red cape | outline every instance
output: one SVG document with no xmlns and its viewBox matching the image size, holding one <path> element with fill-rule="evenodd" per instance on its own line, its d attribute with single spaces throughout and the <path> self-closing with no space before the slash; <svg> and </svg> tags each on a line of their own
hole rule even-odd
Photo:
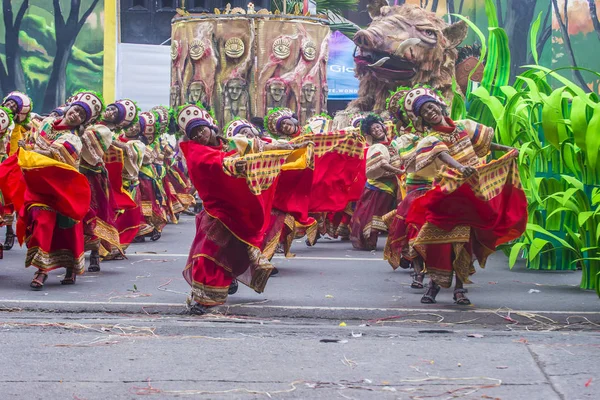
<svg viewBox="0 0 600 400">
<path fill-rule="evenodd" d="M 277 184 L 275 183 L 259 195 L 254 195 L 248 187 L 245 179 L 232 177 L 226 174 L 223 169 L 223 159 L 236 153 L 235 151 L 223 152 L 220 147 L 210 147 L 201 145 L 191 141 L 181 142 L 180 147 L 186 159 L 189 175 L 208 214 L 218 219 L 235 235 L 244 242 L 260 248 L 269 222 L 271 209 Z"/>
</svg>

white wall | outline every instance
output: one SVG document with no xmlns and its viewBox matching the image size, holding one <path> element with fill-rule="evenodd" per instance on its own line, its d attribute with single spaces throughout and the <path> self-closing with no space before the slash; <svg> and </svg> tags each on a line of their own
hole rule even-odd
<svg viewBox="0 0 600 400">
<path fill-rule="evenodd" d="M 170 46 L 128 44 L 120 43 L 117 49 L 116 99 L 127 98 L 135 100 L 143 112 L 157 105 L 169 106 L 170 76 L 171 61 L 170 54 Z"/>
</svg>

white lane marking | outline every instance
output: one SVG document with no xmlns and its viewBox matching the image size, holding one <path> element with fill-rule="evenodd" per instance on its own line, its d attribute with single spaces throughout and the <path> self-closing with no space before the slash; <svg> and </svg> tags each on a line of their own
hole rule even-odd
<svg viewBox="0 0 600 400">
<path fill-rule="evenodd" d="M 405 312 L 434 313 L 492 313 L 501 312 L 504 310 L 492 309 L 481 309 L 459 310 L 444 309 L 414 308 L 388 308 L 366 307 L 339 307 L 317 306 L 289 306 L 238 304 L 225 304 L 219 308 L 232 307 L 263 309 L 298 310 L 350 311 L 382 311 Z M 159 303 L 137 302 L 105 302 L 83 301 L 51 300 L 52 301 L 28 300 L 0 299 L 0 304 L 46 304 L 99 305 L 106 306 L 113 305 L 140 306 L 184 307 L 186 306 L 182 303 Z M 535 311 L 529 310 L 511 310 L 512 313 L 547 314 L 568 314 L 573 316 L 582 315 L 600 315 L 600 312 L 586 311 L 547 311 L 539 310 Z"/>
<path fill-rule="evenodd" d="M 300 260 L 320 260 L 343 261 L 371 261 L 382 262 L 386 260 L 376 258 L 365 258 L 343 257 L 327 257 L 305 256 L 299 256 L 288 258 L 281 256 L 274 256 L 273 259 Z M 126 254 L 127 257 L 139 256 L 140 257 L 144 256 L 147 257 L 184 257 L 188 258 L 189 254 L 172 253 L 135 253 L 133 254 Z"/>
</svg>

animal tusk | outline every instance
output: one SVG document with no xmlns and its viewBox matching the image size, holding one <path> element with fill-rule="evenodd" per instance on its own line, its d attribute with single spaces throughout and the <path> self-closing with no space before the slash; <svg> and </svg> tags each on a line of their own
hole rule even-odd
<svg viewBox="0 0 600 400">
<path fill-rule="evenodd" d="M 390 57 L 382 57 L 382 58 L 375 62 L 376 63 L 370 64 L 369 63 L 368 67 L 379 67 L 383 65 L 384 63 L 390 59 Z"/>
<path fill-rule="evenodd" d="M 417 38 L 409 38 L 400 43 L 394 54 L 394 55 L 402 57 L 404 53 L 405 53 L 406 49 L 410 47 L 418 44 L 421 43 L 421 40 Z"/>
</svg>

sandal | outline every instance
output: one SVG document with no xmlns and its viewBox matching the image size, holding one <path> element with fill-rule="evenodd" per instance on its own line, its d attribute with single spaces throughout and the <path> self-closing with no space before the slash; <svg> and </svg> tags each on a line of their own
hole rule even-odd
<svg viewBox="0 0 600 400">
<path fill-rule="evenodd" d="M 161 232 L 160 232 L 156 229 L 154 229 L 152 233 L 150 238 L 152 241 L 156 241 L 160 239 L 161 237 Z"/>
<path fill-rule="evenodd" d="M 76 276 L 75 272 L 73 268 L 68 268 L 66 269 L 65 278 L 59 282 L 63 285 L 70 285 L 75 284 L 76 280 Z"/>
<path fill-rule="evenodd" d="M 435 299 L 441 289 L 441 287 L 433 282 L 432 282 L 428 285 L 428 289 L 427 292 L 423 295 L 421 299 L 421 303 L 426 304 L 432 304 L 437 303 L 436 299 Z"/>
<path fill-rule="evenodd" d="M 408 269 L 412 267 L 412 265 L 411 261 L 405 258 L 401 258 L 399 265 L 400 268 L 404 269 Z"/>
<path fill-rule="evenodd" d="M 145 237 L 143 236 L 138 236 L 136 237 L 135 237 L 132 243 L 141 243 L 145 242 Z"/>
<path fill-rule="evenodd" d="M 90 264 L 87 270 L 89 272 L 99 272 L 100 270 L 100 257 L 98 253 L 94 251 L 93 250 L 90 256 Z"/>
<path fill-rule="evenodd" d="M 416 273 L 414 272 L 410 274 L 413 280 L 411 284 L 411 288 L 416 289 L 423 289 L 424 287 L 423 281 L 426 274 L 422 273 Z"/>
<path fill-rule="evenodd" d="M 238 283 L 236 279 L 233 279 L 231 284 L 230 285 L 228 290 L 228 294 L 231 295 L 235 294 L 238 290 Z"/>
<path fill-rule="evenodd" d="M 10 250 L 13 248 L 15 240 L 15 235 L 13 230 L 12 227 L 7 227 L 6 237 L 5 238 L 5 242 L 3 246 L 3 250 Z"/>
<path fill-rule="evenodd" d="M 207 313 L 207 308 L 204 306 L 198 303 L 195 303 L 194 305 L 190 307 L 187 311 L 188 314 L 193 315 L 203 315 Z"/>
<path fill-rule="evenodd" d="M 44 272 L 38 271 L 34 274 L 34 279 L 31 281 L 30 286 L 32 289 L 38 291 L 43 289 L 44 284 L 48 277 L 48 274 Z"/>
<path fill-rule="evenodd" d="M 320 233 L 317 233 L 316 237 L 315 238 L 314 243 L 311 243 L 309 239 L 307 238 L 305 241 L 305 242 L 308 247 L 311 247 L 317 244 L 318 241 L 321 237 Z"/>
<path fill-rule="evenodd" d="M 457 289 L 454 291 L 454 295 L 453 297 L 455 304 L 460 305 L 471 305 L 471 303 L 469 299 L 465 296 L 465 293 L 468 293 L 466 289 L 460 288 L 462 289 Z"/>
<path fill-rule="evenodd" d="M 284 254 L 285 252 L 285 251 L 284 247 L 282 243 L 278 243 L 276 248 L 275 251 L 276 254 Z"/>
</svg>

